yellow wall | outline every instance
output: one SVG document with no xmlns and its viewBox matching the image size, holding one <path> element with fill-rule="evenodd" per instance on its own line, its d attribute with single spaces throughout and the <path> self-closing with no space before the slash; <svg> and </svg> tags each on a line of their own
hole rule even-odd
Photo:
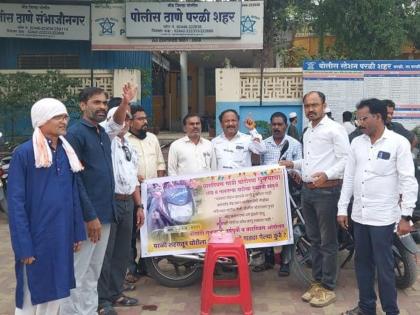
<svg viewBox="0 0 420 315">
<path fill-rule="evenodd" d="M 293 41 L 293 46 L 296 47 L 301 47 L 308 51 L 309 55 L 314 55 L 318 54 L 319 46 L 319 37 L 317 36 L 307 35 L 309 36 L 303 36 L 295 37 Z M 333 46 L 335 42 L 335 36 L 325 36 L 324 39 L 324 46 L 325 48 Z"/>
<path fill-rule="evenodd" d="M 294 38 L 293 43 L 293 47 L 301 47 L 308 51 L 309 55 L 314 55 L 318 54 L 319 46 L 319 37 L 314 35 L 308 35 L 306 36 L 298 36 Z M 400 58 L 403 59 L 420 59 L 420 51 L 418 50 L 416 51 L 413 45 L 407 42 L 402 48 Z M 329 35 L 324 37 L 324 44 L 325 48 L 332 47 L 335 42 L 335 36 Z"/>
</svg>

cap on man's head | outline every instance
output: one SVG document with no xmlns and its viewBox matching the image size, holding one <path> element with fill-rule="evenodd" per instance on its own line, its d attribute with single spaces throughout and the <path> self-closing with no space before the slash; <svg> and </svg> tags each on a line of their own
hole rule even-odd
<svg viewBox="0 0 420 315">
<path fill-rule="evenodd" d="M 48 121 L 54 117 L 59 115 L 68 114 L 67 110 L 64 104 L 60 101 L 56 99 L 52 98 L 44 98 L 34 103 L 31 109 L 31 118 L 33 127 L 40 127 Z"/>
<path fill-rule="evenodd" d="M 289 114 L 289 118 L 292 119 L 297 117 L 297 113 L 296 112 L 292 112 L 290 113 Z"/>
</svg>

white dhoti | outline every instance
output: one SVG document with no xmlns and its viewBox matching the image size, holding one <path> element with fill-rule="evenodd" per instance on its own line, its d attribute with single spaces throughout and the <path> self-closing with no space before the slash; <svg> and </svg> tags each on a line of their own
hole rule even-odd
<svg viewBox="0 0 420 315">
<path fill-rule="evenodd" d="M 23 303 L 23 309 L 15 308 L 15 315 L 57 315 L 59 310 L 60 305 L 63 299 L 56 300 L 40 304 L 33 305 L 31 301 L 31 295 L 29 290 L 27 277 L 26 272 L 26 267 L 24 267 L 23 274 L 23 280 L 24 278 L 23 287 L 23 292 L 24 296 Z"/>
</svg>

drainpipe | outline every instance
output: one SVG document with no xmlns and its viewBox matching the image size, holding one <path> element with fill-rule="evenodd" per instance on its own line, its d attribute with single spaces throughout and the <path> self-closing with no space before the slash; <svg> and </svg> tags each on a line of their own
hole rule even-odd
<svg viewBox="0 0 420 315">
<path fill-rule="evenodd" d="M 188 113 L 188 59 L 187 52 L 181 52 L 180 56 L 181 78 L 181 117 L 181 121 Z"/>
</svg>

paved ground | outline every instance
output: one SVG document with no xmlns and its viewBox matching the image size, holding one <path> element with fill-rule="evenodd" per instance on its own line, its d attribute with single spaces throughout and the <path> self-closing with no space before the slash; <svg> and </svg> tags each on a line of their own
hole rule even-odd
<svg viewBox="0 0 420 315">
<path fill-rule="evenodd" d="M 287 315 L 298 314 L 302 315 L 319 314 L 337 314 L 353 306 L 356 300 L 356 287 L 353 268 L 351 264 L 341 271 L 337 291 L 337 303 L 322 309 L 315 309 L 299 300 L 303 290 L 292 277 L 279 279 L 276 274 L 276 270 L 271 270 L 260 273 L 252 273 L 252 281 L 254 310 L 256 315 Z M 192 315 L 199 314 L 200 302 L 200 284 L 180 289 L 173 289 L 160 286 L 152 279 L 145 277 L 138 282 L 136 291 L 130 293 L 131 296 L 138 297 L 143 304 L 155 304 L 159 308 L 155 311 L 149 311 L 143 310 L 139 307 L 134 307 L 129 309 L 119 308 L 117 312 L 121 315 L 149 314 L 168 315 Z M 0 315 L 8 315 L 13 314 L 14 306 L 14 294 L 15 282 L 13 266 L 13 254 L 11 249 L 8 226 L 3 214 L 1 212 L 0 217 L 0 274 Z M 408 314 L 413 315 L 420 314 L 420 276 L 413 287 L 404 291 L 399 291 L 398 299 L 402 314 Z M 239 307 L 235 306 L 218 306 L 213 309 L 213 315 L 230 315 L 241 314 Z M 379 309 L 377 314 L 383 314 Z M 420 275 L 420 266 L 417 267 Z"/>
<path fill-rule="evenodd" d="M 253 293 L 254 315 L 288 315 L 297 314 L 301 315 L 324 314 L 339 314 L 352 306 L 356 303 L 357 293 L 353 267 L 350 263 L 340 274 L 337 291 L 337 303 L 322 309 L 315 309 L 300 300 L 303 289 L 293 277 L 279 279 L 276 273 L 278 269 L 257 273 L 251 273 Z M 156 311 L 150 311 L 142 310 L 141 306 L 129 308 L 117 308 L 118 314 L 123 315 L 192 315 L 199 314 L 200 304 L 200 283 L 190 287 L 177 289 L 163 287 L 159 285 L 151 278 L 145 277 L 138 282 L 136 291 L 127 294 L 139 298 L 142 304 L 153 304 L 158 307 Z M 13 253 L 11 249 L 8 226 L 3 213 L 0 213 L 0 268 L 0 315 L 10 315 L 14 313 L 14 294 L 15 286 Z M 412 288 L 398 292 L 401 314 L 420 315 L 420 262 L 417 268 L 419 276 L 417 281 Z M 238 306 L 215 306 L 212 315 L 231 315 L 242 314 Z M 162 133 L 158 136 L 163 145 L 183 136 L 183 134 Z M 168 146 L 162 150 L 166 160 Z M 378 314 L 383 314 L 378 308 Z"/>
</svg>

